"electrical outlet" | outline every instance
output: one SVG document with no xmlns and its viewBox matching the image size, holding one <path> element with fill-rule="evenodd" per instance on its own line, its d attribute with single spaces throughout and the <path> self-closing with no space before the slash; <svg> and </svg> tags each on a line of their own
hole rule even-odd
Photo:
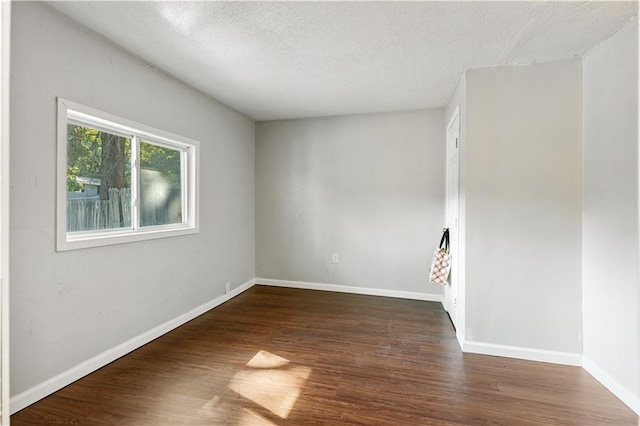
<svg viewBox="0 0 640 426">
<path fill-rule="evenodd" d="M 230 282 L 226 282 L 225 285 L 225 294 L 227 294 L 231 291 L 230 288 Z"/>
<path fill-rule="evenodd" d="M 339 254 L 337 253 L 333 253 L 332 256 L 332 263 L 339 263 Z"/>
</svg>

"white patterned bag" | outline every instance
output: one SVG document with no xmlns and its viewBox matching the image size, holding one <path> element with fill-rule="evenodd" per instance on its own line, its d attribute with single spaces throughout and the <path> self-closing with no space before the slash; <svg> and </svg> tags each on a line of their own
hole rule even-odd
<svg viewBox="0 0 640 426">
<path fill-rule="evenodd" d="M 451 268 L 451 256 L 449 250 L 449 229 L 445 227 L 442 237 L 440 241 L 439 248 L 435 251 L 432 262 L 429 275 L 429 282 L 435 284 L 440 284 L 445 285 L 447 284 Z"/>
</svg>

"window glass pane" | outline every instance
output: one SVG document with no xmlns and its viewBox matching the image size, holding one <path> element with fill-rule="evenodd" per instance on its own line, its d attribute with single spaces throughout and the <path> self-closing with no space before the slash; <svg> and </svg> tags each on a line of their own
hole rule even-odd
<svg viewBox="0 0 640 426">
<path fill-rule="evenodd" d="M 67 124 L 67 232 L 90 231 L 131 227 L 131 205 L 130 201 L 131 175 L 131 138 L 124 137 L 77 124 Z"/>
<path fill-rule="evenodd" d="M 160 146 L 152 143 L 141 141 L 140 146 L 140 187 L 139 191 L 140 201 L 140 226 L 148 226 L 182 223 L 181 156 L 180 150 Z"/>
</svg>

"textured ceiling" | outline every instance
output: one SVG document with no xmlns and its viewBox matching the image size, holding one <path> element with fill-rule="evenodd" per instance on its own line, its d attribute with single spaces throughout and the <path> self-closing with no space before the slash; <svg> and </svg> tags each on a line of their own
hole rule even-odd
<svg viewBox="0 0 640 426">
<path fill-rule="evenodd" d="M 49 2 L 50 5 L 172 75 L 231 107 L 257 120 L 263 120 L 406 110 L 443 106 L 447 103 L 463 71 L 469 68 L 551 61 L 578 57 L 612 34 L 639 10 L 637 2 L 184 2 L 105 2 Z"/>
</svg>

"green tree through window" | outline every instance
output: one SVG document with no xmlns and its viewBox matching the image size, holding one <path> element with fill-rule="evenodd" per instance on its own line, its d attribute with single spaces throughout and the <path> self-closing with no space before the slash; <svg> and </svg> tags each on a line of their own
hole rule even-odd
<svg viewBox="0 0 640 426">
<path fill-rule="evenodd" d="M 100 199 L 104 200 L 108 199 L 108 192 L 110 188 L 129 188 L 131 183 L 130 159 L 131 155 L 131 139 L 79 125 L 69 124 L 67 128 L 67 192 L 77 192 L 84 189 L 84 184 L 78 182 L 78 177 L 85 178 L 100 179 Z"/>
</svg>

